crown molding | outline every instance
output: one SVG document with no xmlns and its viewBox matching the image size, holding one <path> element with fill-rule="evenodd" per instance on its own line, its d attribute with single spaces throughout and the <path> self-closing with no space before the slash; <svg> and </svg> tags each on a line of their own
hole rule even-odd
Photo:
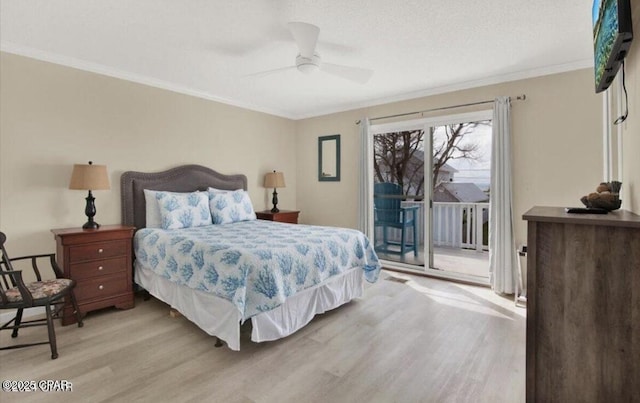
<svg viewBox="0 0 640 403">
<path fill-rule="evenodd" d="M 213 95 L 206 92 L 183 86 L 147 76 L 124 71 L 100 64 L 24 46 L 9 42 L 2 41 L 0 44 L 0 51 L 77 69 L 103 75 L 149 86 L 195 97 L 217 102 L 250 110 L 293 120 L 296 120 L 295 116 L 280 110 L 259 106 Z"/>
<path fill-rule="evenodd" d="M 12 43 L 0 41 L 0 51 L 27 57 L 129 81 L 191 96 L 293 120 L 300 120 L 322 116 L 391 103 L 420 98 L 462 90 L 554 74 L 588 68 L 593 66 L 593 60 L 587 59 L 564 64 L 549 66 L 500 75 L 448 85 L 393 95 L 360 102 L 342 104 L 334 107 L 320 109 L 311 113 L 292 113 L 262 106 L 255 105 L 217 96 L 201 91 L 139 74 L 132 73 L 112 68 L 107 66 Z"/>
<path fill-rule="evenodd" d="M 415 99 L 485 86 L 498 84 L 532 78 L 578 70 L 586 68 L 593 67 L 593 60 L 587 59 L 574 62 L 521 71 L 519 72 L 505 74 L 443 86 L 430 88 L 378 98 L 371 100 L 355 103 L 341 105 L 334 108 L 329 108 L 309 114 L 299 114 L 294 118 L 298 120 L 328 115 L 330 114 L 344 112 L 397 102 Z"/>
</svg>

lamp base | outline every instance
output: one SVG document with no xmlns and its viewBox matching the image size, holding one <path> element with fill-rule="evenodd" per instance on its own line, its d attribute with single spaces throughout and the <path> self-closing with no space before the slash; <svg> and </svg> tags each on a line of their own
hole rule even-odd
<svg viewBox="0 0 640 403">
<path fill-rule="evenodd" d="M 277 208 L 278 200 L 276 188 L 274 188 L 273 195 L 272 199 L 273 207 L 271 210 L 272 213 L 278 213 L 280 210 Z"/>
<path fill-rule="evenodd" d="M 101 226 L 93 220 L 93 216 L 94 217 L 96 213 L 95 202 L 94 204 L 95 199 L 92 194 L 91 190 L 89 190 L 88 195 L 85 199 L 86 203 L 85 213 L 88 219 L 88 221 L 81 227 L 84 229 L 97 229 Z"/>
<path fill-rule="evenodd" d="M 92 220 L 87 222 L 81 227 L 84 229 L 97 229 L 101 226 L 98 223 Z"/>
</svg>

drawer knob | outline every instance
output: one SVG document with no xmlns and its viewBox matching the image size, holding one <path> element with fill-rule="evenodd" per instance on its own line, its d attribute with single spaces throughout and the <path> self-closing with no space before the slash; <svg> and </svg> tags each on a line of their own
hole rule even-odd
<svg viewBox="0 0 640 403">
<path fill-rule="evenodd" d="M 98 269 L 100 271 L 104 270 L 103 269 L 103 266 L 99 266 Z"/>
<path fill-rule="evenodd" d="M 98 253 L 103 253 L 103 249 L 101 247 L 99 250 L 98 248 Z"/>
<path fill-rule="evenodd" d="M 99 285 L 98 289 L 101 290 L 105 289 L 104 288 L 104 286 L 103 285 Z"/>
</svg>

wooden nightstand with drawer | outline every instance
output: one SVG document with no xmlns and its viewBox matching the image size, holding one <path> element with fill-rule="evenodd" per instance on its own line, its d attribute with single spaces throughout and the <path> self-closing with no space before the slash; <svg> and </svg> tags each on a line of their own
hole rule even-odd
<svg viewBox="0 0 640 403">
<path fill-rule="evenodd" d="M 256 212 L 256 215 L 258 219 L 280 222 L 296 224 L 298 223 L 298 219 L 299 211 L 281 210 L 275 214 L 269 210 L 264 211 Z"/>
<path fill-rule="evenodd" d="M 74 292 L 81 312 L 85 314 L 91 311 L 112 306 L 121 309 L 128 309 L 134 307 L 134 299 L 132 273 L 132 239 L 135 227 L 116 225 L 105 225 L 95 230 L 84 230 L 80 228 L 58 229 L 52 230 L 57 243 L 56 259 L 66 278 L 70 278 L 76 281 Z M 62 319 L 62 326 L 75 323 L 76 319 L 69 304 L 65 308 Z"/>
</svg>

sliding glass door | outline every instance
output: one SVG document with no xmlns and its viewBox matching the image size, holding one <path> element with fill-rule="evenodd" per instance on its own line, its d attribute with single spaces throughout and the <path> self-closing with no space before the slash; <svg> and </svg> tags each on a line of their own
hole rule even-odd
<svg viewBox="0 0 640 403">
<path fill-rule="evenodd" d="M 371 126 L 373 157 L 373 171 L 370 176 L 373 188 L 374 243 L 378 254 L 388 267 L 415 270 L 481 282 L 488 282 L 488 241 L 490 189 L 491 111 L 376 125 Z"/>
<path fill-rule="evenodd" d="M 431 268 L 451 273 L 469 276 L 480 282 L 488 281 L 488 240 L 489 218 L 491 142 L 491 121 L 487 119 L 470 121 L 468 116 L 464 121 L 435 126 L 433 130 L 432 163 L 432 232 L 433 258 Z"/>
<path fill-rule="evenodd" d="M 422 126 L 375 134 L 373 138 L 374 164 L 373 180 L 374 186 L 374 216 L 376 248 L 381 258 L 414 266 L 424 266 L 424 247 L 425 233 L 424 228 L 425 178 L 425 147 L 424 143 L 425 131 Z"/>
</svg>

